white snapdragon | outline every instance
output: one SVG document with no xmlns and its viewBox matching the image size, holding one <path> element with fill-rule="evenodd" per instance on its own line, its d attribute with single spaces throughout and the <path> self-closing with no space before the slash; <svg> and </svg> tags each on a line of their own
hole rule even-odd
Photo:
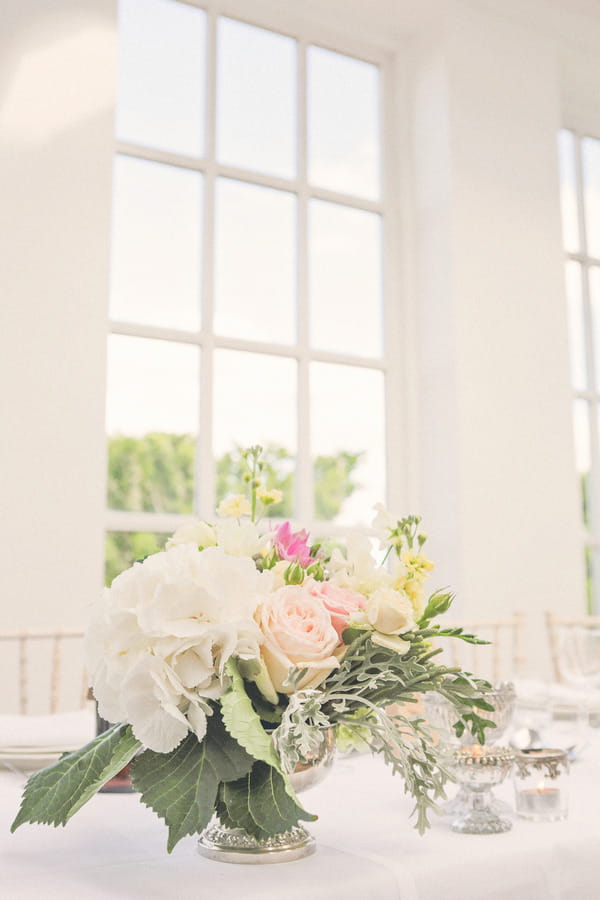
<svg viewBox="0 0 600 900">
<path fill-rule="evenodd" d="M 251 515 L 251 504 L 245 495 L 241 494 L 237 494 L 229 496 L 222 500 L 217 509 L 218 515 L 222 517 L 239 517 Z"/>
<path fill-rule="evenodd" d="M 205 521 L 197 520 L 192 522 L 186 523 L 178 528 L 167 542 L 166 547 L 167 550 L 175 546 L 186 543 L 192 543 L 199 547 L 205 548 L 213 546 L 217 543 L 216 533 L 214 527 Z"/>
<path fill-rule="evenodd" d="M 224 518 L 217 521 L 216 530 L 218 544 L 227 554 L 237 557 L 253 557 L 261 553 L 267 546 L 269 539 L 269 535 L 260 533 L 256 524 L 247 519 Z"/>
<path fill-rule="evenodd" d="M 328 566 L 332 581 L 339 586 L 359 592 L 366 596 L 370 595 L 373 591 L 391 584 L 391 575 L 387 570 L 377 564 L 372 555 L 372 548 L 368 537 L 361 535 L 350 535 L 347 539 L 347 549 L 345 557 L 338 549 L 334 551 Z"/>
</svg>

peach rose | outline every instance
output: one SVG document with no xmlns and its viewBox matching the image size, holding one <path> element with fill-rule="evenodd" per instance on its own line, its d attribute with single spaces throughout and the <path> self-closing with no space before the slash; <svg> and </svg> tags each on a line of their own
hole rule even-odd
<svg viewBox="0 0 600 900">
<path fill-rule="evenodd" d="M 306 583 L 302 585 L 285 585 L 269 595 L 261 605 L 257 613 L 257 620 L 263 635 L 262 656 L 266 671 L 275 690 L 284 693 L 293 693 L 292 687 L 284 684 L 292 667 L 305 668 L 309 670 L 298 684 L 298 688 L 313 688 L 319 685 L 333 669 L 339 665 L 338 658 L 345 649 L 332 622 L 332 617 L 320 598 L 313 595 Z"/>
<path fill-rule="evenodd" d="M 331 615 L 332 624 L 340 638 L 344 629 L 348 627 L 349 616 L 366 606 L 366 598 L 361 594 L 346 588 L 340 587 L 330 582 L 320 582 L 308 578 L 304 583 L 312 595 L 320 600 Z"/>
</svg>

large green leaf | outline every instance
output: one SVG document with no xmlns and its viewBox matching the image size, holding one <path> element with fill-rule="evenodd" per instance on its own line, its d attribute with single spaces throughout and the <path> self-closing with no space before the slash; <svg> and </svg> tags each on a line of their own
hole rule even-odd
<svg viewBox="0 0 600 900">
<path fill-rule="evenodd" d="M 114 726 L 77 751 L 63 755 L 57 763 L 32 775 L 26 784 L 20 809 L 11 827 L 13 832 L 24 822 L 33 822 L 63 826 L 105 783 L 129 763 L 141 745 L 133 735 L 129 725 L 121 724 Z"/>
<path fill-rule="evenodd" d="M 259 839 L 284 832 L 296 825 L 299 820 L 315 821 L 317 817 L 306 812 L 289 794 L 285 778 L 271 766 L 258 761 L 245 778 L 222 786 L 221 797 L 227 809 L 229 819 Z"/>
<path fill-rule="evenodd" d="M 209 822 L 215 808 L 219 783 L 241 778 L 249 772 L 254 760 L 225 730 L 216 712 L 208 721 L 207 734 L 201 743 L 194 734 L 189 734 L 174 751 L 165 755 L 147 750 L 137 758 L 132 766 L 132 778 L 134 785 L 141 793 L 141 801 L 156 812 L 165 822 L 169 829 L 167 849 L 169 854 L 181 838 L 187 835 L 201 832 Z"/>
<path fill-rule="evenodd" d="M 281 772 L 281 765 L 271 739 L 263 727 L 260 719 L 254 708 L 245 688 L 243 679 L 239 672 L 235 660 L 230 659 L 226 665 L 226 670 L 231 680 L 231 686 L 221 699 L 221 706 L 224 724 L 227 730 L 238 743 L 252 756 L 256 759 L 264 762 Z"/>
</svg>

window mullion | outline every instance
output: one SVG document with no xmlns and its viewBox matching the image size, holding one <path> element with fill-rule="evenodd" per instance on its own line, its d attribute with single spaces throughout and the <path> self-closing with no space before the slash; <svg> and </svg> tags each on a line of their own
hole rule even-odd
<svg viewBox="0 0 600 900">
<path fill-rule="evenodd" d="M 204 198 L 202 311 L 202 327 L 206 338 L 203 344 L 200 372 L 200 390 L 199 429 L 197 439 L 196 468 L 196 511 L 205 519 L 212 519 L 215 503 L 215 469 L 213 449 L 214 341 L 214 267 L 216 164 L 217 18 L 215 11 L 209 11 L 207 33 L 206 128 L 206 158 Z"/>
<path fill-rule="evenodd" d="M 311 460 L 310 360 L 309 337 L 308 280 L 308 196 L 307 173 L 307 134 L 306 67 L 307 45 L 302 39 L 298 44 L 297 95 L 297 157 L 298 177 L 297 218 L 297 301 L 298 377 L 297 412 L 296 516 L 304 522 L 313 518 L 313 482 Z"/>
</svg>

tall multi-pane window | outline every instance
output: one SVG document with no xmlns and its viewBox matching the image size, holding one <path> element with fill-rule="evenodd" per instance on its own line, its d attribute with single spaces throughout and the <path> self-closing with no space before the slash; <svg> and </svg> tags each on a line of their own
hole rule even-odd
<svg viewBox="0 0 600 900">
<path fill-rule="evenodd" d="M 566 255 L 566 291 L 568 307 L 571 371 L 574 400 L 573 413 L 576 466 L 581 505 L 587 608 L 591 614 L 600 610 L 600 140 L 564 129 L 559 135 L 559 150 L 564 244 Z"/>
<path fill-rule="evenodd" d="M 107 416 L 109 451 L 107 535 L 107 578 L 161 545 L 165 535 L 193 512 L 208 518 L 223 495 L 240 489 L 236 449 L 243 445 L 263 444 L 272 486 L 283 488 L 287 499 L 272 512 L 302 520 L 314 529 L 342 535 L 352 526 L 370 521 L 372 504 L 386 498 L 386 458 L 390 458 L 384 411 L 394 405 L 390 397 L 390 345 L 386 340 L 383 259 L 382 77 L 378 61 L 355 58 L 347 52 L 222 16 L 211 6 L 173 0 L 119 0 L 119 73 L 114 174 Z"/>
</svg>

